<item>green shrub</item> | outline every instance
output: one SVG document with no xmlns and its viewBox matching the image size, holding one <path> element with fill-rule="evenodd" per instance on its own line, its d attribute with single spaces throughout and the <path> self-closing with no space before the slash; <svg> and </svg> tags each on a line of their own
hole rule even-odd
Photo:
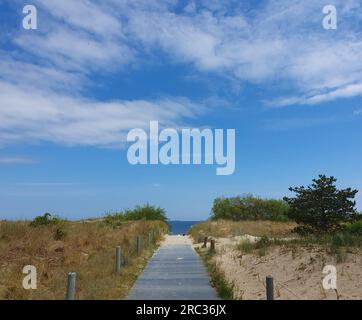
<svg viewBox="0 0 362 320">
<path fill-rule="evenodd" d="M 362 237 L 362 219 L 347 225 L 346 227 L 346 231 L 349 233 L 357 235 L 361 235 Z"/>
<path fill-rule="evenodd" d="M 53 216 L 49 213 L 45 213 L 43 216 L 39 216 L 35 217 L 33 221 L 30 222 L 30 226 L 33 227 L 45 226 L 54 225 L 60 225 L 64 223 L 66 221 L 56 216 Z"/>
<path fill-rule="evenodd" d="M 344 240 L 343 234 L 337 233 L 339 234 L 336 234 L 332 237 L 331 242 L 331 247 L 334 248 L 338 248 L 344 245 L 345 241 Z"/>
<path fill-rule="evenodd" d="M 274 244 L 276 244 L 279 242 L 276 240 L 272 240 L 265 236 L 263 236 L 255 242 L 253 242 L 253 243 L 248 240 L 244 240 L 238 245 L 238 249 L 244 253 L 250 253 L 254 251 L 254 250 L 258 250 L 258 254 L 263 257 L 266 253 L 266 249 L 270 246 Z"/>
<path fill-rule="evenodd" d="M 121 223 L 125 221 L 126 220 L 123 213 L 119 213 L 118 212 L 114 213 L 108 213 L 104 218 L 104 222 L 108 225 L 115 227 L 121 225 Z"/>
<path fill-rule="evenodd" d="M 288 216 L 289 206 L 285 201 L 273 199 L 263 199 L 255 197 L 252 195 L 243 195 L 245 196 L 240 196 L 228 198 L 218 198 L 214 200 L 212 211 L 212 219 L 229 219 L 237 221 L 242 220 L 260 220 L 283 221 L 288 221 Z"/>
<path fill-rule="evenodd" d="M 271 244 L 271 240 L 266 236 L 264 236 L 260 238 L 255 244 L 255 248 L 257 249 L 261 249 L 265 248 Z"/>
<path fill-rule="evenodd" d="M 164 221 L 168 226 L 168 219 L 164 209 L 159 207 L 153 206 L 147 204 L 143 206 L 138 206 L 131 210 L 127 209 L 123 211 L 119 212 L 111 213 L 107 214 L 104 218 L 105 223 L 113 226 L 118 225 L 125 221 L 141 220 L 145 220 Z"/>
<path fill-rule="evenodd" d="M 66 233 L 64 229 L 60 227 L 56 229 L 54 233 L 54 240 L 62 240 L 66 237 Z"/>
<path fill-rule="evenodd" d="M 124 216 L 126 220 L 153 220 L 162 221 L 166 223 L 168 223 L 168 219 L 167 217 L 164 209 L 159 207 L 153 206 L 147 204 L 143 206 L 137 206 L 135 209 L 131 210 L 125 210 L 124 212 Z"/>
</svg>

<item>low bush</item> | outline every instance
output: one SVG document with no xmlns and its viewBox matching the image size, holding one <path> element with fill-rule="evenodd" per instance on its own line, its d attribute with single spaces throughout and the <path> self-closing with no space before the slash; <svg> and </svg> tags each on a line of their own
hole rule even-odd
<svg viewBox="0 0 362 320">
<path fill-rule="evenodd" d="M 65 221 L 57 216 L 53 216 L 49 213 L 45 213 L 44 215 L 35 217 L 34 220 L 30 222 L 30 226 L 33 227 L 45 226 L 54 225 L 60 225 L 64 223 Z"/>
<path fill-rule="evenodd" d="M 131 210 L 125 210 L 124 215 L 125 219 L 128 220 L 145 220 L 162 221 L 166 223 L 168 223 L 168 219 L 166 215 L 165 211 L 163 208 L 154 206 L 147 204 L 143 206 L 137 206 L 135 209 Z"/>
<path fill-rule="evenodd" d="M 168 219 L 166 215 L 165 209 L 147 204 L 143 206 L 136 206 L 134 210 L 127 209 L 123 211 L 119 212 L 111 213 L 106 214 L 104 221 L 107 225 L 117 226 L 121 224 L 126 221 L 146 220 L 151 221 L 160 221 L 165 222 L 168 226 Z"/>
<path fill-rule="evenodd" d="M 126 221 L 126 220 L 123 213 L 119 213 L 115 212 L 117 213 L 107 213 L 104 218 L 105 225 L 106 224 L 110 226 L 116 227 L 121 225 L 122 223 L 122 222 Z"/>
<path fill-rule="evenodd" d="M 288 216 L 289 206 L 284 200 L 270 199 L 264 199 L 255 197 L 252 195 L 243 195 L 245 196 L 240 196 L 228 198 L 223 198 L 223 197 L 215 199 L 213 205 L 211 219 L 230 219 L 235 221 L 244 220 L 260 220 L 283 221 L 288 221 Z"/>
<path fill-rule="evenodd" d="M 356 235 L 361 235 L 362 237 L 362 219 L 347 225 L 346 227 L 346 231 L 349 233 Z"/>
<path fill-rule="evenodd" d="M 265 236 L 261 237 L 255 244 L 255 248 L 257 249 L 260 249 L 265 248 L 269 246 L 271 241 L 267 236 Z"/>
<path fill-rule="evenodd" d="M 66 231 L 61 227 L 60 227 L 56 229 L 54 233 L 54 240 L 64 240 L 64 239 L 66 236 Z"/>
<path fill-rule="evenodd" d="M 255 250 L 259 250 L 260 255 L 265 255 L 266 249 L 271 245 L 279 243 L 279 241 L 277 240 L 273 240 L 266 236 L 264 236 L 255 241 L 256 242 L 252 242 L 249 240 L 244 240 L 239 244 L 237 248 L 244 253 L 250 253 L 254 251 Z"/>
</svg>

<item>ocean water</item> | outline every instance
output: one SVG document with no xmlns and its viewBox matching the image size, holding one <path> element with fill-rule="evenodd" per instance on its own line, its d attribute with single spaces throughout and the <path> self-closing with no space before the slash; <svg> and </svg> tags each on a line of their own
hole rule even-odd
<svg viewBox="0 0 362 320">
<path fill-rule="evenodd" d="M 171 234 L 177 235 L 178 234 L 186 234 L 190 227 L 195 224 L 202 222 L 200 221 L 169 221 L 171 228 Z"/>
</svg>

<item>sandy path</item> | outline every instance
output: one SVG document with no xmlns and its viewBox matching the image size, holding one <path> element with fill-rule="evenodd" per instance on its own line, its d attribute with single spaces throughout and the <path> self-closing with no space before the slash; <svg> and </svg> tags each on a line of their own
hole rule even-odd
<svg viewBox="0 0 362 320">
<path fill-rule="evenodd" d="M 172 235 L 166 235 L 161 245 L 163 246 L 178 245 L 192 245 L 192 240 L 190 236 Z"/>
</svg>

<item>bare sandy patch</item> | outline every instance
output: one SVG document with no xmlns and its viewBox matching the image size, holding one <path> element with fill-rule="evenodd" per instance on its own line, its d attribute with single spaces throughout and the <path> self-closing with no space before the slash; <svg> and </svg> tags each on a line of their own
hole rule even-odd
<svg viewBox="0 0 362 320">
<path fill-rule="evenodd" d="M 243 237 L 248 237 L 249 241 L 253 242 L 255 237 L 247 236 L 216 239 L 216 253 L 213 259 L 225 275 L 226 280 L 234 287 L 234 295 L 236 299 L 255 300 L 265 299 L 265 279 L 267 275 L 273 275 L 275 284 L 275 298 L 281 300 L 323 300 L 348 299 L 362 299 L 362 249 L 354 248 L 347 253 L 343 263 L 337 263 L 335 256 L 327 253 L 325 248 L 319 246 L 297 247 L 275 246 L 268 248 L 263 256 L 254 253 L 243 254 L 237 247 Z M 336 266 L 337 270 L 337 280 L 338 292 L 323 289 L 322 280 L 325 276 L 322 272 L 324 266 L 329 264 Z"/>
</svg>

